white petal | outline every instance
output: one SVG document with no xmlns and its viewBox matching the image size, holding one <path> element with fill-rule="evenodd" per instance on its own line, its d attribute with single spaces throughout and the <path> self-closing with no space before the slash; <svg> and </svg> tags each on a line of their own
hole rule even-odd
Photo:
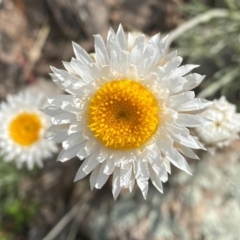
<svg viewBox="0 0 240 240">
<path fill-rule="evenodd" d="M 155 70 L 155 72 L 160 80 L 162 77 L 163 75 L 164 77 L 165 71 L 161 66 L 158 66 Z"/>
<path fill-rule="evenodd" d="M 55 95 L 57 96 L 48 97 L 48 103 L 52 105 L 53 106 L 61 108 L 62 110 L 66 110 L 70 112 L 72 111 L 75 112 L 80 111 L 76 108 L 75 107 L 73 103 L 73 96 L 69 95 Z"/>
<path fill-rule="evenodd" d="M 180 169 L 186 172 L 191 175 L 192 175 L 191 171 L 185 159 L 178 151 L 173 148 L 170 148 L 167 155 L 166 156 L 167 159 L 174 165 Z"/>
<path fill-rule="evenodd" d="M 135 177 L 132 169 L 130 184 L 129 185 L 129 190 L 131 193 L 134 187 L 135 181 Z"/>
<path fill-rule="evenodd" d="M 68 135 L 68 133 L 66 132 L 56 132 L 58 133 L 53 133 L 53 134 L 47 137 L 47 139 L 55 142 L 60 143 L 66 139 L 67 139 Z"/>
<path fill-rule="evenodd" d="M 197 149 L 201 149 L 205 150 L 205 148 L 203 146 L 197 139 L 190 135 L 187 137 L 176 134 L 172 134 L 171 136 L 173 140 L 177 142 L 182 145 L 186 146 L 190 148 Z"/>
<path fill-rule="evenodd" d="M 183 87 L 186 82 L 185 78 L 181 77 L 177 77 L 175 78 L 171 78 L 166 81 L 164 81 L 160 82 L 161 87 L 166 88 L 168 89 L 171 94 L 177 93 L 183 90 Z"/>
<path fill-rule="evenodd" d="M 148 180 L 147 180 L 142 177 L 137 177 L 139 178 L 136 178 L 137 183 L 143 195 L 144 199 L 148 198 L 147 197 L 148 189 L 149 187 Z"/>
<path fill-rule="evenodd" d="M 163 163 L 167 172 L 170 174 L 171 174 L 171 168 L 170 161 L 168 161 L 168 160 L 164 158 Z"/>
<path fill-rule="evenodd" d="M 109 59 L 105 44 L 101 36 L 99 35 L 94 35 L 95 41 L 94 43 L 96 56 L 97 61 L 100 66 L 109 65 Z"/>
<path fill-rule="evenodd" d="M 82 62 L 83 63 L 88 64 L 93 62 L 92 58 L 89 55 L 82 47 L 77 44 L 73 42 L 72 43 L 74 52 L 78 60 Z"/>
<path fill-rule="evenodd" d="M 77 172 L 75 176 L 74 181 L 75 182 L 82 179 L 83 178 L 87 175 L 83 170 L 82 167 L 80 167 Z"/>
<path fill-rule="evenodd" d="M 76 156 L 79 150 L 80 146 L 79 144 L 66 150 L 64 149 L 62 149 L 58 156 L 57 161 L 59 161 L 63 162 L 67 161 Z"/>
<path fill-rule="evenodd" d="M 119 167 L 115 168 L 115 169 L 113 173 L 112 187 L 112 191 L 114 199 L 116 200 L 121 190 L 120 181 L 120 168 Z"/>
<path fill-rule="evenodd" d="M 57 115 L 51 118 L 52 123 L 57 125 L 60 124 L 65 124 L 70 123 L 76 121 L 76 115 L 72 113 L 66 112 L 63 113 L 58 115 Z"/>
<path fill-rule="evenodd" d="M 136 66 L 138 65 L 140 60 L 141 60 L 141 57 L 143 53 L 145 37 L 144 35 L 139 35 L 135 40 L 133 48 L 131 52 L 130 59 L 131 64 L 135 65 Z"/>
<path fill-rule="evenodd" d="M 85 148 L 86 142 L 83 142 L 80 144 L 80 148 L 78 149 L 80 149 L 78 153 L 77 152 L 77 157 L 81 160 L 82 160 L 89 156 L 90 155 L 86 152 Z"/>
<path fill-rule="evenodd" d="M 66 71 L 65 70 L 61 70 L 54 67 L 50 67 L 51 69 L 54 73 L 57 78 L 62 82 L 62 86 L 65 88 L 66 88 L 70 85 L 74 83 L 79 81 L 79 78 L 74 76 L 75 75 L 72 75 Z M 50 76 L 52 76 L 51 73 Z M 55 77 L 53 80 L 55 79 L 56 81 Z"/>
<path fill-rule="evenodd" d="M 188 64 L 183 66 L 182 66 L 178 68 L 171 73 L 169 77 L 181 77 L 187 74 L 195 68 L 199 67 L 199 65 Z"/>
<path fill-rule="evenodd" d="M 139 160 L 138 161 L 139 167 L 141 176 L 145 179 L 149 179 L 149 174 L 148 165 L 147 161 Z"/>
<path fill-rule="evenodd" d="M 130 56 L 129 52 L 125 51 L 121 51 L 121 60 L 118 65 L 119 71 L 123 76 L 126 75 L 127 71 L 129 68 Z"/>
<path fill-rule="evenodd" d="M 160 180 L 157 176 L 156 174 L 150 166 L 149 168 L 150 178 L 154 186 L 157 188 L 159 192 L 163 193 L 163 189 L 162 184 Z"/>
<path fill-rule="evenodd" d="M 70 63 L 68 62 L 62 61 L 63 64 L 66 70 L 71 74 L 75 76 L 77 76 L 77 74 L 73 68 L 72 68 Z"/>
<path fill-rule="evenodd" d="M 171 123 L 173 124 L 169 124 L 164 128 L 171 134 L 178 135 L 188 137 L 190 133 L 189 132 L 189 131 L 185 126 L 177 124 L 175 124 Z"/>
<path fill-rule="evenodd" d="M 149 162 L 149 163 L 156 174 L 156 175 L 159 179 L 161 181 L 166 182 L 168 180 L 168 176 L 164 165 L 163 162 L 162 157 L 159 156 L 155 159 L 151 159 Z"/>
<path fill-rule="evenodd" d="M 180 93 L 169 97 L 167 101 L 168 101 L 169 107 L 170 108 L 176 109 L 177 110 L 184 104 L 188 102 L 194 98 L 195 97 L 195 93 L 193 91 L 189 91 L 189 92 Z"/>
<path fill-rule="evenodd" d="M 99 143 L 92 137 L 91 139 L 90 137 L 85 146 L 85 148 L 86 152 L 90 155 L 94 150 L 95 152 L 95 150 L 99 145 Z"/>
<path fill-rule="evenodd" d="M 58 116 L 57 115 L 66 113 L 66 112 L 59 108 L 50 106 L 48 107 L 47 107 L 43 109 L 40 110 L 46 114 L 46 115 L 54 117 L 54 116 Z"/>
<path fill-rule="evenodd" d="M 165 72 L 165 74 L 171 73 L 170 72 L 178 67 L 181 63 L 183 59 L 181 58 L 183 57 L 177 56 L 176 57 L 172 59 L 164 66 Z M 176 76 L 174 77 L 178 77 L 180 76 Z"/>
<path fill-rule="evenodd" d="M 119 44 L 116 38 L 111 38 L 113 39 L 110 39 L 108 43 L 110 59 L 110 64 L 112 68 L 112 69 L 117 71 L 118 69 L 118 65 L 121 60 L 121 49 Z"/>
<path fill-rule="evenodd" d="M 204 99 L 198 98 L 196 98 L 192 100 L 179 106 L 176 108 L 175 108 L 176 110 L 184 112 L 197 110 L 201 110 L 207 107 L 213 103 Z"/>
<path fill-rule="evenodd" d="M 90 184 L 91 190 L 93 190 L 95 186 L 96 182 L 99 172 L 101 165 L 97 165 L 99 166 L 95 167 L 91 174 L 90 179 Z"/>
<path fill-rule="evenodd" d="M 125 188 L 129 188 L 128 187 L 130 183 L 132 170 L 131 162 L 130 164 L 127 164 L 126 167 L 125 165 L 123 169 L 121 166 L 120 171 L 120 186 Z"/>
<path fill-rule="evenodd" d="M 165 52 L 165 47 L 167 40 L 169 36 L 167 35 L 161 39 L 158 44 L 159 51 L 161 52 L 161 51 Z"/>
<path fill-rule="evenodd" d="M 85 64 L 76 59 L 71 62 L 72 69 L 73 68 L 75 70 L 82 79 L 82 81 L 84 84 L 88 84 L 92 82 L 94 79 L 93 75 L 91 71 L 90 64 L 89 65 L 85 65 Z"/>
<path fill-rule="evenodd" d="M 178 150 L 187 157 L 194 159 L 198 159 L 199 160 L 198 156 L 188 147 L 181 145 L 175 142 L 174 145 L 177 150 Z"/>
<path fill-rule="evenodd" d="M 192 89 L 198 86 L 202 81 L 202 80 L 206 77 L 199 74 L 195 73 L 191 74 L 190 74 L 186 76 L 185 77 L 188 82 L 184 85 L 184 90 L 187 91 Z"/>
<path fill-rule="evenodd" d="M 86 126 L 83 121 L 78 121 L 80 122 L 73 122 L 69 127 L 68 133 L 69 135 L 73 133 L 78 132 L 86 128 Z"/>
<path fill-rule="evenodd" d="M 122 50 L 126 50 L 126 36 L 123 29 L 121 24 L 120 24 L 116 34 L 117 39 L 120 46 Z"/>
<path fill-rule="evenodd" d="M 106 161 L 106 163 L 103 173 L 109 175 L 111 175 L 113 172 L 115 168 L 114 162 L 112 158 L 108 158 Z"/>
<path fill-rule="evenodd" d="M 156 46 L 159 42 L 160 40 L 160 33 L 156 34 L 149 39 L 148 44 Z"/>
<path fill-rule="evenodd" d="M 50 75 L 53 81 L 57 86 L 65 91 L 70 94 L 75 95 L 76 93 L 74 89 L 73 90 L 73 85 L 74 85 L 71 81 L 67 81 L 61 80 L 54 74 L 49 73 L 51 74 Z M 79 80 L 81 80 L 80 77 Z"/>
<path fill-rule="evenodd" d="M 96 158 L 97 158 L 97 157 L 99 154 L 99 150 L 96 150 L 94 153 L 86 158 L 81 167 L 85 173 L 89 174 L 99 163 Z"/>
<path fill-rule="evenodd" d="M 96 180 L 95 188 L 100 189 L 101 189 L 108 179 L 109 175 L 103 173 L 105 167 L 105 163 L 106 162 L 102 163 L 100 168 L 98 176 Z"/>
<path fill-rule="evenodd" d="M 57 95 L 53 96 L 48 97 L 48 99 L 47 100 L 49 104 L 54 106 L 56 107 L 60 107 L 60 109 L 63 103 L 64 105 L 67 104 L 72 103 L 73 99 L 73 96 L 69 95 Z"/>
<path fill-rule="evenodd" d="M 67 132 L 69 127 L 69 124 L 64 124 L 60 125 L 52 125 L 46 130 L 49 132 L 54 132 L 52 133 L 59 132 Z"/>
<path fill-rule="evenodd" d="M 163 171 L 161 175 L 159 176 L 158 174 L 158 177 L 161 181 L 162 182 L 164 183 L 168 181 L 168 175 L 166 171 Z M 164 164 L 163 163 L 163 165 L 164 165 Z"/>
<path fill-rule="evenodd" d="M 84 141 L 86 141 L 85 137 L 82 134 L 78 132 L 77 133 L 73 133 L 73 134 L 67 137 L 67 140 L 65 137 L 65 141 L 62 142 L 62 147 L 65 149 L 67 149 L 76 145 Z"/>
<path fill-rule="evenodd" d="M 211 121 L 203 117 L 196 115 L 186 114 L 180 113 L 178 114 L 178 118 L 177 120 L 178 124 L 185 125 L 183 126 L 190 127 L 202 127 L 207 125 L 212 122 Z"/>
</svg>

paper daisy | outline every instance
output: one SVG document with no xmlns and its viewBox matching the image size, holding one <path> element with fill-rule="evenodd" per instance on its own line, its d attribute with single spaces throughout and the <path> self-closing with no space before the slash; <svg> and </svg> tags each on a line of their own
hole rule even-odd
<svg viewBox="0 0 240 240">
<path fill-rule="evenodd" d="M 238 138 L 238 134 L 240 130 L 240 114 L 236 114 L 236 106 L 230 103 L 226 99 L 224 95 L 218 100 L 214 100 L 213 104 L 207 108 L 204 112 L 201 113 L 201 116 L 209 118 L 213 122 L 207 126 L 203 128 L 196 128 L 195 131 L 201 142 L 210 150 L 214 153 L 217 148 L 221 148 L 230 144 L 234 140 Z"/>
<path fill-rule="evenodd" d="M 122 188 L 127 188 L 131 191 L 136 181 L 146 199 L 150 179 L 155 187 L 162 193 L 162 182 L 167 181 L 171 163 L 190 174 L 190 169 L 183 155 L 193 158 L 198 158 L 191 149 L 204 148 L 198 140 L 191 136 L 187 127 L 204 126 L 205 119 L 194 114 L 210 104 L 207 100 L 193 98 L 195 94 L 190 90 L 198 85 L 204 78 L 198 74 L 187 74 L 197 66 L 195 65 L 187 65 L 179 67 L 183 58 L 178 56 L 176 51 L 166 56 L 165 48 L 166 38 L 161 39 L 159 34 L 155 35 L 145 44 L 144 35 L 139 35 L 135 40 L 133 45 L 128 52 L 127 39 L 121 25 L 116 34 L 111 28 L 108 34 L 106 46 L 100 35 L 95 35 L 95 61 L 81 47 L 73 42 L 73 47 L 76 57 L 69 62 L 63 63 L 67 71 L 52 68 L 52 79 L 58 86 L 70 94 L 52 97 L 48 99 L 50 106 L 43 111 L 50 116 L 53 124 L 50 130 L 53 134 L 52 139 L 61 140 L 63 148 L 59 155 L 58 160 L 64 162 L 76 156 L 81 160 L 85 160 L 76 174 L 75 181 L 80 179 L 91 173 L 90 180 L 91 187 L 100 189 L 112 174 L 113 197 L 116 199 Z"/>
<path fill-rule="evenodd" d="M 56 144 L 44 138 L 47 129 L 51 123 L 48 117 L 37 109 L 44 107 L 46 103 L 45 97 L 41 94 L 34 92 L 26 91 L 16 95 L 9 95 L 7 98 L 7 102 L 2 102 L 0 106 L 0 153 L 5 161 L 10 161 L 15 160 L 18 167 L 21 167 L 25 162 L 28 169 L 32 169 L 34 165 L 41 167 L 43 166 L 42 159 L 51 157 L 53 152 L 57 151 Z"/>
</svg>

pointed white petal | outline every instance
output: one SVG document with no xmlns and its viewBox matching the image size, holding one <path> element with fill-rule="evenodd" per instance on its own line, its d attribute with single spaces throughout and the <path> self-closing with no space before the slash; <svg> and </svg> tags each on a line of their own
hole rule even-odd
<svg viewBox="0 0 240 240">
<path fill-rule="evenodd" d="M 211 123 L 211 121 L 203 117 L 196 115 L 187 114 L 179 113 L 178 116 L 177 123 L 181 125 L 183 125 L 187 127 L 202 127 L 207 125 Z"/>
<path fill-rule="evenodd" d="M 91 190 L 93 190 L 95 186 L 96 182 L 99 172 L 101 165 L 97 165 L 99 166 L 95 167 L 91 174 L 90 179 L 90 184 Z"/>
<path fill-rule="evenodd" d="M 183 112 L 198 110 L 200 110 L 204 109 L 212 104 L 213 103 L 204 99 L 198 98 L 196 98 L 188 102 L 178 106 L 179 107 L 175 108 L 177 110 Z"/>
<path fill-rule="evenodd" d="M 184 65 L 176 69 L 171 73 L 169 77 L 181 77 L 187 74 L 195 68 L 199 67 L 199 65 L 187 64 L 188 65 Z"/>
<path fill-rule="evenodd" d="M 66 112 L 63 113 L 58 115 L 57 115 L 51 118 L 52 123 L 57 125 L 60 124 L 65 124 L 70 123 L 76 121 L 76 115 L 72 113 Z"/>
<path fill-rule="evenodd" d="M 142 193 L 145 200 L 146 200 L 149 186 L 148 180 L 147 180 L 142 177 L 137 177 L 139 178 L 136 178 L 137 183 Z"/>
<path fill-rule="evenodd" d="M 130 183 L 132 170 L 132 165 L 130 164 L 132 163 L 128 164 L 125 166 L 121 168 L 120 169 L 120 186 L 125 188 L 129 188 L 128 187 Z"/>
<path fill-rule="evenodd" d="M 171 135 L 172 139 L 182 145 L 186 146 L 190 148 L 197 149 L 201 149 L 205 150 L 205 148 L 203 146 L 197 139 L 190 135 L 186 137 L 187 136 L 180 136 L 182 135 L 172 133 Z"/>
<path fill-rule="evenodd" d="M 192 175 L 191 171 L 185 159 L 178 151 L 171 147 L 170 149 L 169 147 L 168 153 L 167 151 L 166 157 L 171 163 L 180 169 L 186 172 L 191 175 Z"/>
<path fill-rule="evenodd" d="M 181 58 L 183 57 L 177 56 L 176 57 L 172 59 L 164 66 L 165 72 L 165 74 L 171 73 L 170 72 L 178 67 L 181 63 L 183 59 Z M 176 76 L 174 77 L 178 77 L 180 76 Z"/>
<path fill-rule="evenodd" d="M 101 36 L 99 35 L 94 35 L 95 41 L 94 43 L 96 56 L 97 62 L 99 65 L 100 66 L 109 65 L 109 59 L 106 47 L 104 42 Z"/>
<path fill-rule="evenodd" d="M 106 163 L 103 173 L 109 175 L 111 175 L 113 172 L 115 168 L 114 161 L 112 158 L 108 158 L 106 161 Z"/>
<path fill-rule="evenodd" d="M 160 180 L 157 176 L 156 174 L 150 166 L 149 168 L 150 178 L 153 184 L 157 189 L 159 192 L 163 193 L 163 189 L 162 184 Z"/>
<path fill-rule="evenodd" d="M 116 34 L 117 39 L 120 46 L 122 50 L 126 50 L 126 36 L 123 29 L 122 25 L 120 24 Z"/>
<path fill-rule="evenodd" d="M 43 109 L 40 110 L 46 114 L 46 115 L 54 117 L 54 116 L 58 116 L 57 115 L 66 113 L 66 112 L 59 108 L 51 106 L 47 107 Z"/>
<path fill-rule="evenodd" d="M 194 159 L 195 159 L 199 160 L 198 156 L 188 147 L 178 144 L 180 143 L 175 142 L 174 145 L 174 147 L 187 157 Z"/>
<path fill-rule="evenodd" d="M 120 181 L 120 169 L 118 166 L 116 169 L 115 167 L 113 174 L 112 187 L 112 191 L 114 199 L 116 200 L 121 190 Z"/>
<path fill-rule="evenodd" d="M 83 170 L 82 167 L 80 167 L 77 172 L 75 176 L 74 181 L 75 182 L 82 179 L 83 178 L 87 175 Z"/>
<path fill-rule="evenodd" d="M 99 164 L 99 160 L 98 162 L 97 159 L 96 159 L 99 154 L 99 150 L 96 150 L 94 153 L 86 158 L 81 167 L 82 167 L 83 171 L 88 174 Z"/>
<path fill-rule="evenodd" d="M 163 163 L 165 167 L 167 172 L 170 174 L 171 174 L 171 165 L 169 160 L 168 162 L 168 160 L 164 158 Z"/>
<path fill-rule="evenodd" d="M 78 149 L 80 149 L 78 153 L 77 152 L 77 157 L 81 160 L 82 160 L 89 156 L 90 155 L 86 152 L 85 148 L 86 142 L 82 142 L 81 144 L 80 142 L 80 148 Z"/>
<path fill-rule="evenodd" d="M 82 62 L 83 63 L 88 64 L 93 62 L 92 58 L 89 55 L 83 48 L 74 42 L 72 42 L 74 52 L 78 60 Z"/>
<path fill-rule="evenodd" d="M 171 96 L 167 99 L 169 107 L 170 108 L 177 109 L 194 98 L 195 97 L 195 93 L 192 91 L 188 91 L 190 92 L 179 93 L 175 95 Z"/>
<path fill-rule="evenodd" d="M 76 156 L 79 150 L 80 145 L 79 144 L 66 150 L 64 149 L 62 149 L 58 156 L 57 161 L 59 161 L 63 162 L 67 161 Z"/>
<path fill-rule="evenodd" d="M 105 162 L 103 163 L 102 163 L 100 168 L 98 176 L 96 180 L 95 188 L 100 189 L 101 189 L 108 179 L 109 175 L 103 173 L 105 166 L 106 162 Z"/>
<path fill-rule="evenodd" d="M 195 73 L 191 74 L 190 74 L 186 76 L 185 77 L 188 82 L 183 86 L 185 87 L 183 87 L 185 91 L 191 90 L 192 89 L 198 86 L 202 81 L 202 80 L 206 77 L 199 74 Z"/>
<path fill-rule="evenodd" d="M 62 146 L 65 150 L 66 149 L 70 148 L 84 141 L 86 141 L 85 137 L 80 133 L 78 131 L 77 133 L 73 133 L 73 134 L 67 137 L 67 140 L 65 137 L 65 141 L 62 142 Z"/>
<path fill-rule="evenodd" d="M 58 133 L 53 133 L 53 134 L 47 137 L 47 139 L 55 142 L 60 143 L 68 138 L 68 133 L 66 132 L 56 132 Z"/>
</svg>

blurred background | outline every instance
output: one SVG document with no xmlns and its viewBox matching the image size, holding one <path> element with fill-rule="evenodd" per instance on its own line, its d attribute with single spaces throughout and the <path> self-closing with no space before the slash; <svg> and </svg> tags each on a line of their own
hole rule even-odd
<svg viewBox="0 0 240 240">
<path fill-rule="evenodd" d="M 0 160 L 0 240 L 120 240 L 236 240 L 240 239 L 240 163 L 240 141 L 235 141 L 229 147 L 217 152 L 214 156 L 199 151 L 201 161 L 189 160 L 193 176 L 175 169 L 164 187 L 164 195 L 161 194 L 151 185 L 146 202 L 137 188 L 131 194 L 123 190 L 116 202 L 112 198 L 110 181 L 100 190 L 90 191 L 89 181 L 88 177 L 73 184 L 73 180 L 80 163 L 77 158 L 65 163 L 56 162 L 56 156 L 46 161 L 43 169 L 35 169 L 29 172 L 25 168 L 17 170 L 14 163 L 6 163 Z M 169 51 L 177 49 L 179 54 L 184 57 L 184 62 L 202 65 L 195 71 L 206 76 L 205 81 L 196 89 L 196 93 L 211 100 L 223 95 L 240 110 L 240 0 L 234 0 L 97 0 L 43 0 L 39 1 L 25 0 L 0 0 L 0 98 L 3 102 L 8 94 L 14 94 L 23 89 L 34 86 L 48 93 L 49 95 L 59 93 L 59 89 L 53 85 L 49 75 L 51 65 L 62 69 L 62 61 L 69 61 L 73 55 L 71 43 L 73 41 L 79 44 L 89 52 L 93 52 L 93 34 L 100 34 L 106 37 L 109 26 L 116 30 L 120 22 L 126 31 L 140 31 L 150 36 L 157 33 L 170 34 Z"/>
</svg>

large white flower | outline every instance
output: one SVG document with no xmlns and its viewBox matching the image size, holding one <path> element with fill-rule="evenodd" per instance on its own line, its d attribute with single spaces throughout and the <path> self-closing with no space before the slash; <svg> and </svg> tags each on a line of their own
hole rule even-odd
<svg viewBox="0 0 240 240">
<path fill-rule="evenodd" d="M 240 114 L 236 114 L 236 106 L 230 103 L 226 99 L 224 95 L 218 100 L 214 100 L 212 105 L 208 107 L 205 111 L 201 113 L 201 116 L 209 118 L 213 122 L 207 126 L 203 128 L 203 127 L 196 128 L 195 131 L 200 141 L 208 148 L 214 152 L 217 148 L 221 148 L 230 144 L 234 140 L 238 138 L 238 134 L 240 131 Z"/>
<path fill-rule="evenodd" d="M 51 124 L 49 118 L 38 109 L 43 108 L 46 104 L 45 96 L 36 92 L 26 91 L 20 93 L 17 95 L 9 95 L 7 98 L 7 102 L 2 102 L 0 106 L 0 154 L 4 156 L 4 160 L 9 161 L 15 160 L 18 167 L 21 167 L 25 162 L 29 170 L 32 169 L 35 164 L 39 167 L 43 167 L 42 158 L 48 158 L 53 155 L 51 154 L 57 151 L 57 147 L 55 143 L 44 138 L 47 129 Z"/>
<path fill-rule="evenodd" d="M 68 63 L 63 63 L 67 71 L 51 68 L 55 74 L 51 74 L 53 81 L 60 87 L 70 94 L 52 97 L 48 99 L 50 106 L 43 111 L 51 117 L 53 125 L 50 130 L 53 134 L 51 138 L 62 141 L 63 148 L 59 155 L 58 160 L 64 162 L 77 155 L 81 160 L 85 159 L 77 173 L 75 180 L 81 179 L 91 172 L 90 181 L 91 188 L 101 188 L 107 180 L 109 175 L 113 174 L 113 195 L 116 199 L 122 187 L 132 190 L 135 179 L 145 198 L 147 197 L 149 178 L 157 189 L 162 193 L 162 185 L 161 181 L 165 182 L 168 178 L 167 171 L 170 172 L 170 162 L 190 174 L 190 169 L 183 155 L 193 158 L 198 158 L 191 149 L 199 149 L 204 147 L 191 135 L 186 127 L 204 126 L 205 119 L 194 114 L 209 105 L 209 101 L 194 98 L 195 94 L 190 90 L 200 84 L 204 77 L 198 74 L 188 74 L 197 65 L 187 65 L 179 67 L 183 59 L 178 56 L 176 51 L 166 55 L 165 50 L 166 38 L 161 39 L 159 34 L 155 35 L 145 44 L 144 35 L 140 35 L 136 38 L 132 47 L 127 46 L 127 37 L 120 25 L 116 34 L 111 28 L 108 34 L 106 46 L 100 35 L 95 35 L 95 61 L 81 47 L 73 42 L 73 47 L 76 57 Z"/>
</svg>

